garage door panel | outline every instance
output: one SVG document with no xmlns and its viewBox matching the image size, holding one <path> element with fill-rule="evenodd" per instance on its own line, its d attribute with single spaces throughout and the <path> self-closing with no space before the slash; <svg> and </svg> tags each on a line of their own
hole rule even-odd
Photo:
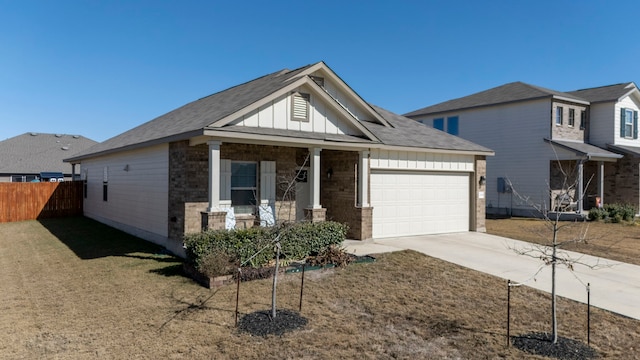
<svg viewBox="0 0 640 360">
<path fill-rule="evenodd" d="M 375 172 L 371 173 L 371 203 L 373 207 L 373 237 L 404 236 L 413 235 L 468 231 L 469 227 L 469 173 L 402 172 Z"/>
</svg>

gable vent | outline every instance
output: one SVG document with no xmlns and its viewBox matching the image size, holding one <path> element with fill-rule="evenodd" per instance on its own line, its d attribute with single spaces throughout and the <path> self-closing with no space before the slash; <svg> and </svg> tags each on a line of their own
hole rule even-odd
<svg viewBox="0 0 640 360">
<path fill-rule="evenodd" d="M 302 93 L 294 93 L 292 97 L 292 112 L 293 120 L 304 121 L 308 121 L 310 94 Z"/>
<path fill-rule="evenodd" d="M 321 87 L 324 87 L 324 78 L 322 77 L 316 76 L 312 76 L 311 74 L 310 78 L 317 84 Z"/>
</svg>

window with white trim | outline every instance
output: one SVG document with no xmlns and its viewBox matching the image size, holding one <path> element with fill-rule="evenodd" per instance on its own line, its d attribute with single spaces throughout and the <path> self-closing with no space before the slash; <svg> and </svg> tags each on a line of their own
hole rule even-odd
<svg viewBox="0 0 640 360">
<path fill-rule="evenodd" d="M 309 121 L 309 110 L 310 94 L 306 93 L 294 92 L 292 95 L 292 120 L 299 121 Z"/>
<path fill-rule="evenodd" d="M 582 110 L 581 112 L 580 125 L 580 129 L 583 130 L 585 129 L 586 125 L 586 111 Z"/>
<path fill-rule="evenodd" d="M 638 112 L 632 109 L 625 108 L 621 108 L 620 117 L 620 136 L 624 138 L 637 139 L 638 127 Z"/>
<path fill-rule="evenodd" d="M 561 126 L 563 123 L 563 107 L 559 106 L 557 106 L 556 109 L 555 119 L 555 123 L 557 126 Z"/>
<path fill-rule="evenodd" d="M 574 127 L 575 123 L 575 110 L 572 108 L 570 108 L 569 111 L 568 126 L 570 127 Z"/>
<path fill-rule="evenodd" d="M 252 214 L 255 212 L 257 195 L 257 162 L 239 162 L 233 161 L 231 164 L 231 205 L 233 206 L 235 214 Z"/>
</svg>

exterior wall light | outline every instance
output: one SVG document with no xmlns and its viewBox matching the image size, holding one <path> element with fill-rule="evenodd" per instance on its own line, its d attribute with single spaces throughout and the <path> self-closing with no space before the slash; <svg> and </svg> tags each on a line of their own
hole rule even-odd
<svg viewBox="0 0 640 360">
<path fill-rule="evenodd" d="M 484 186 L 486 183 L 486 176 L 482 175 L 481 175 L 479 180 L 479 184 L 480 186 Z"/>
</svg>

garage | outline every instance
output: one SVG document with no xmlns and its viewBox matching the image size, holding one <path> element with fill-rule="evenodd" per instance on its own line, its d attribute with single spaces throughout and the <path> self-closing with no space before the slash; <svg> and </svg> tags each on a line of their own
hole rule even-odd
<svg viewBox="0 0 640 360">
<path fill-rule="evenodd" d="M 391 171 L 377 170 L 371 172 L 371 204 L 373 208 L 373 237 L 377 238 L 458 232 L 469 231 L 470 201 L 470 189 L 469 173 L 445 173 L 426 171 Z"/>
</svg>

